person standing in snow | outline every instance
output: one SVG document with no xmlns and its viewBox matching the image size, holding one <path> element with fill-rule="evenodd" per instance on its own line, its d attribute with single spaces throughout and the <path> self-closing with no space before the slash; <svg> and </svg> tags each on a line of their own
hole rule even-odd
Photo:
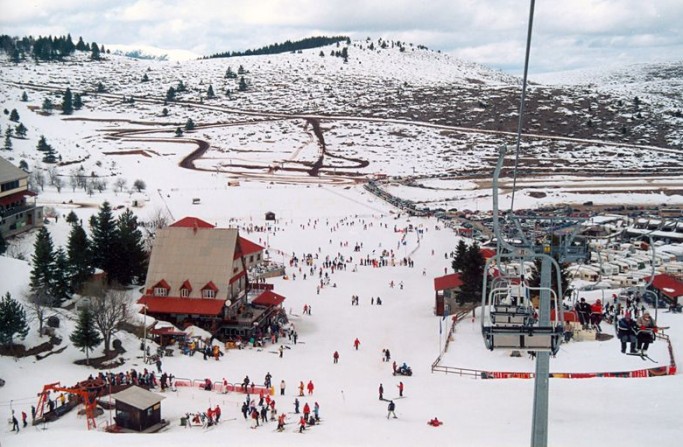
<svg viewBox="0 0 683 447">
<path fill-rule="evenodd" d="M 294 405 L 295 410 L 295 414 L 299 414 L 299 407 L 300 403 L 298 399 L 299 398 L 295 398 Z"/>
<path fill-rule="evenodd" d="M 338 351 L 335 351 L 333 355 L 333 363 L 336 364 L 338 363 L 339 355 Z"/>
<path fill-rule="evenodd" d="M 257 409 L 255 408 L 253 408 L 251 413 L 252 423 L 252 428 L 256 428 L 260 425 L 259 422 L 259 413 Z"/>
<path fill-rule="evenodd" d="M 313 380 L 309 380 L 308 384 L 307 385 L 308 394 L 311 395 L 313 394 L 314 386 L 314 385 L 312 381 Z"/>
<path fill-rule="evenodd" d="M 357 350 L 358 350 L 360 343 L 359 339 L 357 338 L 356 338 L 353 343 L 353 345 L 356 351 Z"/>
<path fill-rule="evenodd" d="M 300 381 L 299 387 L 299 396 L 304 396 L 304 385 L 303 381 Z"/>
<path fill-rule="evenodd" d="M 384 389 L 382 384 L 380 384 L 379 387 L 378 392 L 379 390 L 379 400 L 383 400 L 383 395 Z"/>
<path fill-rule="evenodd" d="M 285 395 L 285 392 L 286 384 L 283 378 L 280 383 L 280 395 L 283 396 Z"/>
<path fill-rule="evenodd" d="M 303 408 L 303 415 L 306 421 L 307 420 L 308 420 L 310 412 L 311 412 L 310 407 L 308 403 L 305 403 L 304 407 Z"/>
<path fill-rule="evenodd" d="M 392 414 L 393 416 L 393 418 L 397 418 L 396 414 L 395 413 L 395 403 L 392 401 L 390 401 L 388 405 L 388 410 L 387 419 L 389 419 Z"/>
<path fill-rule="evenodd" d="M 280 345 L 279 350 L 279 357 L 282 358 L 283 358 L 284 349 L 283 345 Z"/>
<path fill-rule="evenodd" d="M 11 418 L 13 426 L 12 431 L 16 431 L 18 434 L 19 430 L 20 432 L 19 423 L 14 413 L 14 411 L 12 411 L 12 415 Z"/>
<path fill-rule="evenodd" d="M 301 433 L 305 430 L 306 426 L 306 420 L 303 416 L 300 418 L 299 425 L 299 433 Z"/>
<path fill-rule="evenodd" d="M 399 396 L 402 397 L 403 397 L 404 384 L 401 380 L 397 386 L 399 390 Z"/>
<path fill-rule="evenodd" d="M 319 407 L 320 409 L 318 402 L 316 402 L 315 401 L 313 411 L 316 422 L 320 420 L 319 415 Z"/>
</svg>

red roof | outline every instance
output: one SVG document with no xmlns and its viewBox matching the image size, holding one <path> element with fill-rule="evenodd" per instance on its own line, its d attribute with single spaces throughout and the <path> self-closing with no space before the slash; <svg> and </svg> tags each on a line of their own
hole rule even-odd
<svg viewBox="0 0 683 447">
<path fill-rule="evenodd" d="M 480 251 L 481 255 L 487 260 L 495 256 L 497 251 L 489 248 L 481 248 Z"/>
<path fill-rule="evenodd" d="M 262 251 L 265 248 L 251 241 L 240 236 L 239 239 L 239 243 L 242 250 L 244 256 Z"/>
<path fill-rule="evenodd" d="M 213 291 L 216 292 L 219 290 L 217 286 L 212 282 L 214 281 L 210 281 L 200 290 L 204 290 L 208 289 Z"/>
<path fill-rule="evenodd" d="M 219 316 L 220 313 L 224 306 L 224 301 L 217 299 L 178 298 L 174 297 L 157 297 L 148 295 L 144 295 L 138 301 L 138 303 L 146 305 L 148 313 L 171 314 L 189 314 L 198 315 Z"/>
<path fill-rule="evenodd" d="M 652 283 L 653 287 L 659 290 L 666 296 L 670 298 L 674 298 L 678 297 L 683 296 L 683 283 L 675 277 L 671 275 L 667 274 L 659 274 L 654 276 L 654 279 Z M 650 276 L 643 279 L 649 281 Z"/>
<path fill-rule="evenodd" d="M 215 228 L 215 226 L 205 221 L 195 217 L 186 217 L 170 225 L 170 227 L 176 227 L 197 228 Z"/>
<path fill-rule="evenodd" d="M 462 286 L 463 284 L 459 273 L 456 273 L 434 278 L 434 287 L 435 291 L 457 288 Z"/>
<path fill-rule="evenodd" d="M 187 291 L 190 292 L 193 290 L 189 280 L 185 280 L 180 287 L 181 291 L 183 289 L 189 290 Z"/>
<path fill-rule="evenodd" d="M 0 205 L 6 206 L 18 201 L 24 200 L 24 197 L 32 197 L 38 195 L 34 192 L 25 190 L 23 191 L 17 192 L 4 197 L 0 198 Z"/>
<path fill-rule="evenodd" d="M 166 279 L 162 279 L 154 285 L 153 288 L 162 288 L 167 290 L 168 292 L 171 288 L 170 285 L 164 280 Z"/>
<path fill-rule="evenodd" d="M 285 297 L 269 290 L 262 293 L 256 298 L 252 301 L 252 304 L 260 305 L 264 305 L 269 307 L 273 307 L 281 304 L 285 299 Z"/>
</svg>

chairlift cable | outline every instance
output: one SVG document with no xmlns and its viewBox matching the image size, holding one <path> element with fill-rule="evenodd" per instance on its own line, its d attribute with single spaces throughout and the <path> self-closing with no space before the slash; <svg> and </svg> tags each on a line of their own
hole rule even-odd
<svg viewBox="0 0 683 447">
<path fill-rule="evenodd" d="M 517 134 L 514 166 L 513 171 L 513 183 L 511 197 L 510 213 L 512 213 L 514 209 L 514 205 L 516 186 L 518 165 L 520 150 L 520 145 L 523 122 L 524 111 L 527 83 L 527 79 L 529 62 L 531 41 L 535 0 L 530 0 L 530 8 L 528 24 L 525 58 L 523 77 L 522 91 L 518 119 Z"/>
</svg>

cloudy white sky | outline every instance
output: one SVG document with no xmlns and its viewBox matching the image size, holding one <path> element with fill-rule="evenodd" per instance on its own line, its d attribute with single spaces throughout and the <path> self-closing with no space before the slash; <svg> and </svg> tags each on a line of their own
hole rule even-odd
<svg viewBox="0 0 683 447">
<path fill-rule="evenodd" d="M 188 50 L 200 55 L 257 48 L 269 44 L 319 35 L 349 35 L 352 39 L 383 38 L 419 44 L 513 73 L 520 73 L 523 62 L 529 4 L 526 0 L 185 0 L 0 0 L 0 33 L 14 36 L 71 34 L 76 40 L 80 35 L 87 41 L 107 45 L 149 45 L 162 48 Z M 680 60 L 683 54 L 683 0 L 537 0 L 532 47 L 531 71 L 536 73 L 599 65 L 666 60 Z"/>
</svg>

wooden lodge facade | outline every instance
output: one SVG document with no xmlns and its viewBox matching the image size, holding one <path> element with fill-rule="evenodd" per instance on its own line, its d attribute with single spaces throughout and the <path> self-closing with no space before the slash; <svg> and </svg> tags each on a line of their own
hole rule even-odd
<svg viewBox="0 0 683 447">
<path fill-rule="evenodd" d="M 287 320 L 281 305 L 285 298 L 265 288 L 251 287 L 248 276 L 248 266 L 262 262 L 263 247 L 239 236 L 238 230 L 234 228 L 218 228 L 200 219 L 188 217 L 158 231 L 152 249 L 143 296 L 137 301 L 145 306 L 147 315 L 169 322 L 181 328 L 191 325 L 202 327 L 221 340 L 231 339 L 237 336 L 250 337 L 255 332 L 262 331 L 275 321 Z"/>
<path fill-rule="evenodd" d="M 165 398 L 138 386 L 132 386 L 111 396 L 115 401 L 116 414 L 115 419 L 116 424 L 119 431 L 128 432 L 156 432 L 168 424 L 161 417 L 161 400 Z"/>
</svg>

